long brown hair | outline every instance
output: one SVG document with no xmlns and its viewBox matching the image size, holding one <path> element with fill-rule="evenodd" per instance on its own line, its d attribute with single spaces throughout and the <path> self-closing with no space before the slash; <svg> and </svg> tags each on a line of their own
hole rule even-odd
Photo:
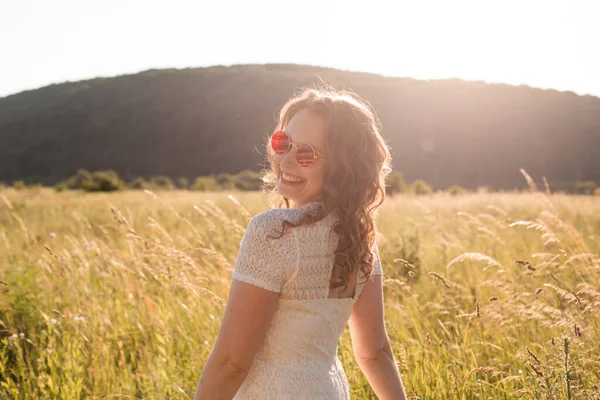
<svg viewBox="0 0 600 400">
<path fill-rule="evenodd" d="M 330 289 L 347 288 L 352 273 L 359 266 L 365 277 L 369 277 L 372 271 L 373 255 L 371 249 L 375 240 L 375 221 L 378 208 L 385 199 L 385 180 L 391 169 L 391 158 L 389 149 L 380 133 L 380 123 L 369 103 L 354 93 L 327 88 L 307 88 L 287 102 L 281 110 L 276 130 L 284 129 L 298 111 L 307 109 L 326 122 L 325 143 L 326 164 L 320 202 L 322 206 L 316 213 L 308 213 L 298 222 L 284 221 L 281 234 L 285 231 L 285 225 L 297 226 L 318 221 L 334 210 L 339 219 L 333 229 L 339 239 L 335 255 L 334 271 L 330 283 Z M 290 208 L 290 200 L 280 195 L 276 188 L 280 171 L 274 160 L 275 154 L 267 140 L 267 160 L 270 166 L 263 178 L 264 190 L 279 199 L 278 206 Z"/>
</svg>

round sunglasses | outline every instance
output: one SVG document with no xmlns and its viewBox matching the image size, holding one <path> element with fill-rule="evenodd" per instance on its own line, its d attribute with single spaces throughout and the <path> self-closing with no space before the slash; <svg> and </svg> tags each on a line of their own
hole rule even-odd
<svg viewBox="0 0 600 400">
<path fill-rule="evenodd" d="M 285 154 L 290 150 L 292 146 L 296 146 L 296 159 L 299 165 L 303 167 L 310 167 L 317 158 L 326 158 L 322 156 L 318 156 L 313 146 L 307 143 L 298 145 L 292 142 L 288 134 L 284 131 L 276 131 L 271 138 L 271 147 L 275 153 L 281 155 Z"/>
</svg>

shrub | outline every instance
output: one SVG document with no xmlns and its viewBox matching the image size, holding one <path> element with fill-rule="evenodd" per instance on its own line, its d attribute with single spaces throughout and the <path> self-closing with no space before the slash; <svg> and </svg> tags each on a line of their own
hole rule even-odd
<svg viewBox="0 0 600 400">
<path fill-rule="evenodd" d="M 468 190 L 458 185 L 453 185 L 448 188 L 448 193 L 449 193 L 453 196 L 461 195 L 467 193 L 468 191 Z"/>
<path fill-rule="evenodd" d="M 79 169 L 74 176 L 67 179 L 66 183 L 69 189 L 81 189 L 91 191 L 95 189 L 96 185 L 93 178 L 92 173 L 84 169 Z"/>
<path fill-rule="evenodd" d="M 138 177 L 129 183 L 129 188 L 133 189 L 138 190 L 150 189 L 151 187 L 150 183 L 146 181 L 143 177 Z"/>
<path fill-rule="evenodd" d="M 123 182 L 119 179 L 118 175 L 115 171 L 111 170 L 104 171 L 97 171 L 92 174 L 94 186 L 85 190 L 92 191 L 99 191 L 108 192 L 115 191 L 119 190 L 123 188 Z"/>
<path fill-rule="evenodd" d="M 165 190 L 171 190 L 175 188 L 175 186 L 170 178 L 166 176 L 162 175 L 158 176 L 155 176 L 150 179 L 150 184 L 151 184 L 153 188 Z"/>
<path fill-rule="evenodd" d="M 594 193 L 596 188 L 596 183 L 592 181 L 587 181 L 583 182 L 576 182 L 574 187 L 575 193 L 585 195 L 590 195 Z"/>
<path fill-rule="evenodd" d="M 37 182 L 29 185 L 28 186 L 29 189 L 34 191 L 35 192 L 39 193 L 42 190 L 43 186 L 41 183 Z"/>
<path fill-rule="evenodd" d="M 410 186 L 410 191 L 417 195 L 429 195 L 433 193 L 433 188 L 423 180 L 421 179 L 416 179 Z"/>
<path fill-rule="evenodd" d="M 54 189 L 58 192 L 69 190 L 69 184 L 67 180 L 65 180 L 58 182 L 54 187 Z"/>
<path fill-rule="evenodd" d="M 13 182 L 12 187 L 17 190 L 22 190 L 26 188 L 26 187 L 25 183 L 22 180 L 18 180 Z"/>
<path fill-rule="evenodd" d="M 237 188 L 236 187 L 236 178 L 235 176 L 228 173 L 221 173 L 216 176 L 216 181 L 219 186 L 223 189 L 228 190 Z"/>
<path fill-rule="evenodd" d="M 214 176 L 202 176 L 196 178 L 191 188 L 192 190 L 205 191 L 214 191 L 222 189 L 217 182 Z"/>
<path fill-rule="evenodd" d="M 403 173 L 398 171 L 393 171 L 387 176 L 386 187 L 386 194 L 393 195 L 399 193 L 406 193 L 407 187 L 404 177 Z"/>
<path fill-rule="evenodd" d="M 91 173 L 84 169 L 79 169 L 76 174 L 63 181 L 57 183 L 54 188 L 58 192 L 71 189 L 74 190 L 83 190 L 92 192 L 99 191 L 105 191 L 107 192 L 119 190 L 125 187 L 125 183 L 121 180 L 116 172 L 112 170 L 98 171 Z"/>
<path fill-rule="evenodd" d="M 255 171 L 249 170 L 244 170 L 238 174 L 235 178 L 235 187 L 241 190 L 251 191 L 255 191 L 259 190 L 262 183 L 261 177 L 260 173 Z"/>
<path fill-rule="evenodd" d="M 189 188 L 189 182 L 188 178 L 184 177 L 180 177 L 177 182 L 177 186 L 181 189 L 185 189 L 184 190 Z"/>
</svg>

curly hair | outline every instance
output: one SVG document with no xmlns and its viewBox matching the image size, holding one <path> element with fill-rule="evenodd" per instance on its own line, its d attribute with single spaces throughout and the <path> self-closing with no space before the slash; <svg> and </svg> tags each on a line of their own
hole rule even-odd
<svg viewBox="0 0 600 400">
<path fill-rule="evenodd" d="M 373 255 L 372 250 L 375 240 L 377 209 L 385 199 L 385 179 L 391 171 L 391 157 L 389 149 L 380 133 L 380 123 L 369 103 L 354 93 L 327 88 L 308 88 L 286 102 L 281 111 L 276 130 L 284 129 L 290 121 L 299 111 L 306 109 L 325 121 L 325 153 L 327 157 L 320 202 L 321 206 L 316 213 L 307 213 L 299 222 L 283 221 L 281 236 L 287 226 L 297 226 L 313 223 L 323 218 L 330 212 L 335 212 L 338 217 L 334 230 L 339 239 L 335 255 L 335 261 L 330 283 L 330 290 L 347 290 L 353 272 L 359 268 L 368 280 L 373 269 Z M 280 195 L 276 188 L 280 172 L 278 165 L 274 161 L 275 154 L 267 140 L 266 146 L 268 162 L 270 166 L 263 178 L 263 190 L 278 199 L 278 207 L 290 207 L 290 200 Z"/>
</svg>

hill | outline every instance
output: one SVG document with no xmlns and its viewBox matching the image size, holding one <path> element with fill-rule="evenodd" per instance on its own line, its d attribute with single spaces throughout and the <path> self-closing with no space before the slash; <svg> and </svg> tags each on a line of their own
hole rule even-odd
<svg viewBox="0 0 600 400">
<path fill-rule="evenodd" d="M 439 188 L 455 184 L 473 188 L 482 185 L 508 189 L 524 185 L 518 168 L 524 168 L 534 177 L 546 176 L 550 182 L 593 180 L 600 182 L 600 98 L 567 92 L 454 80 L 423 81 L 297 65 L 243 65 L 175 70 L 151 70 L 136 74 L 57 84 L 0 98 L 0 182 L 21 179 L 52 184 L 72 174 L 79 168 L 91 170 L 114 169 L 126 179 L 142 176 L 165 175 L 176 178 L 262 168 L 264 139 L 274 126 L 279 107 L 299 88 L 323 80 L 338 87 L 352 89 L 371 102 L 382 121 L 384 136 L 392 148 L 395 168 L 403 172 L 408 180 L 422 178 Z"/>
</svg>

